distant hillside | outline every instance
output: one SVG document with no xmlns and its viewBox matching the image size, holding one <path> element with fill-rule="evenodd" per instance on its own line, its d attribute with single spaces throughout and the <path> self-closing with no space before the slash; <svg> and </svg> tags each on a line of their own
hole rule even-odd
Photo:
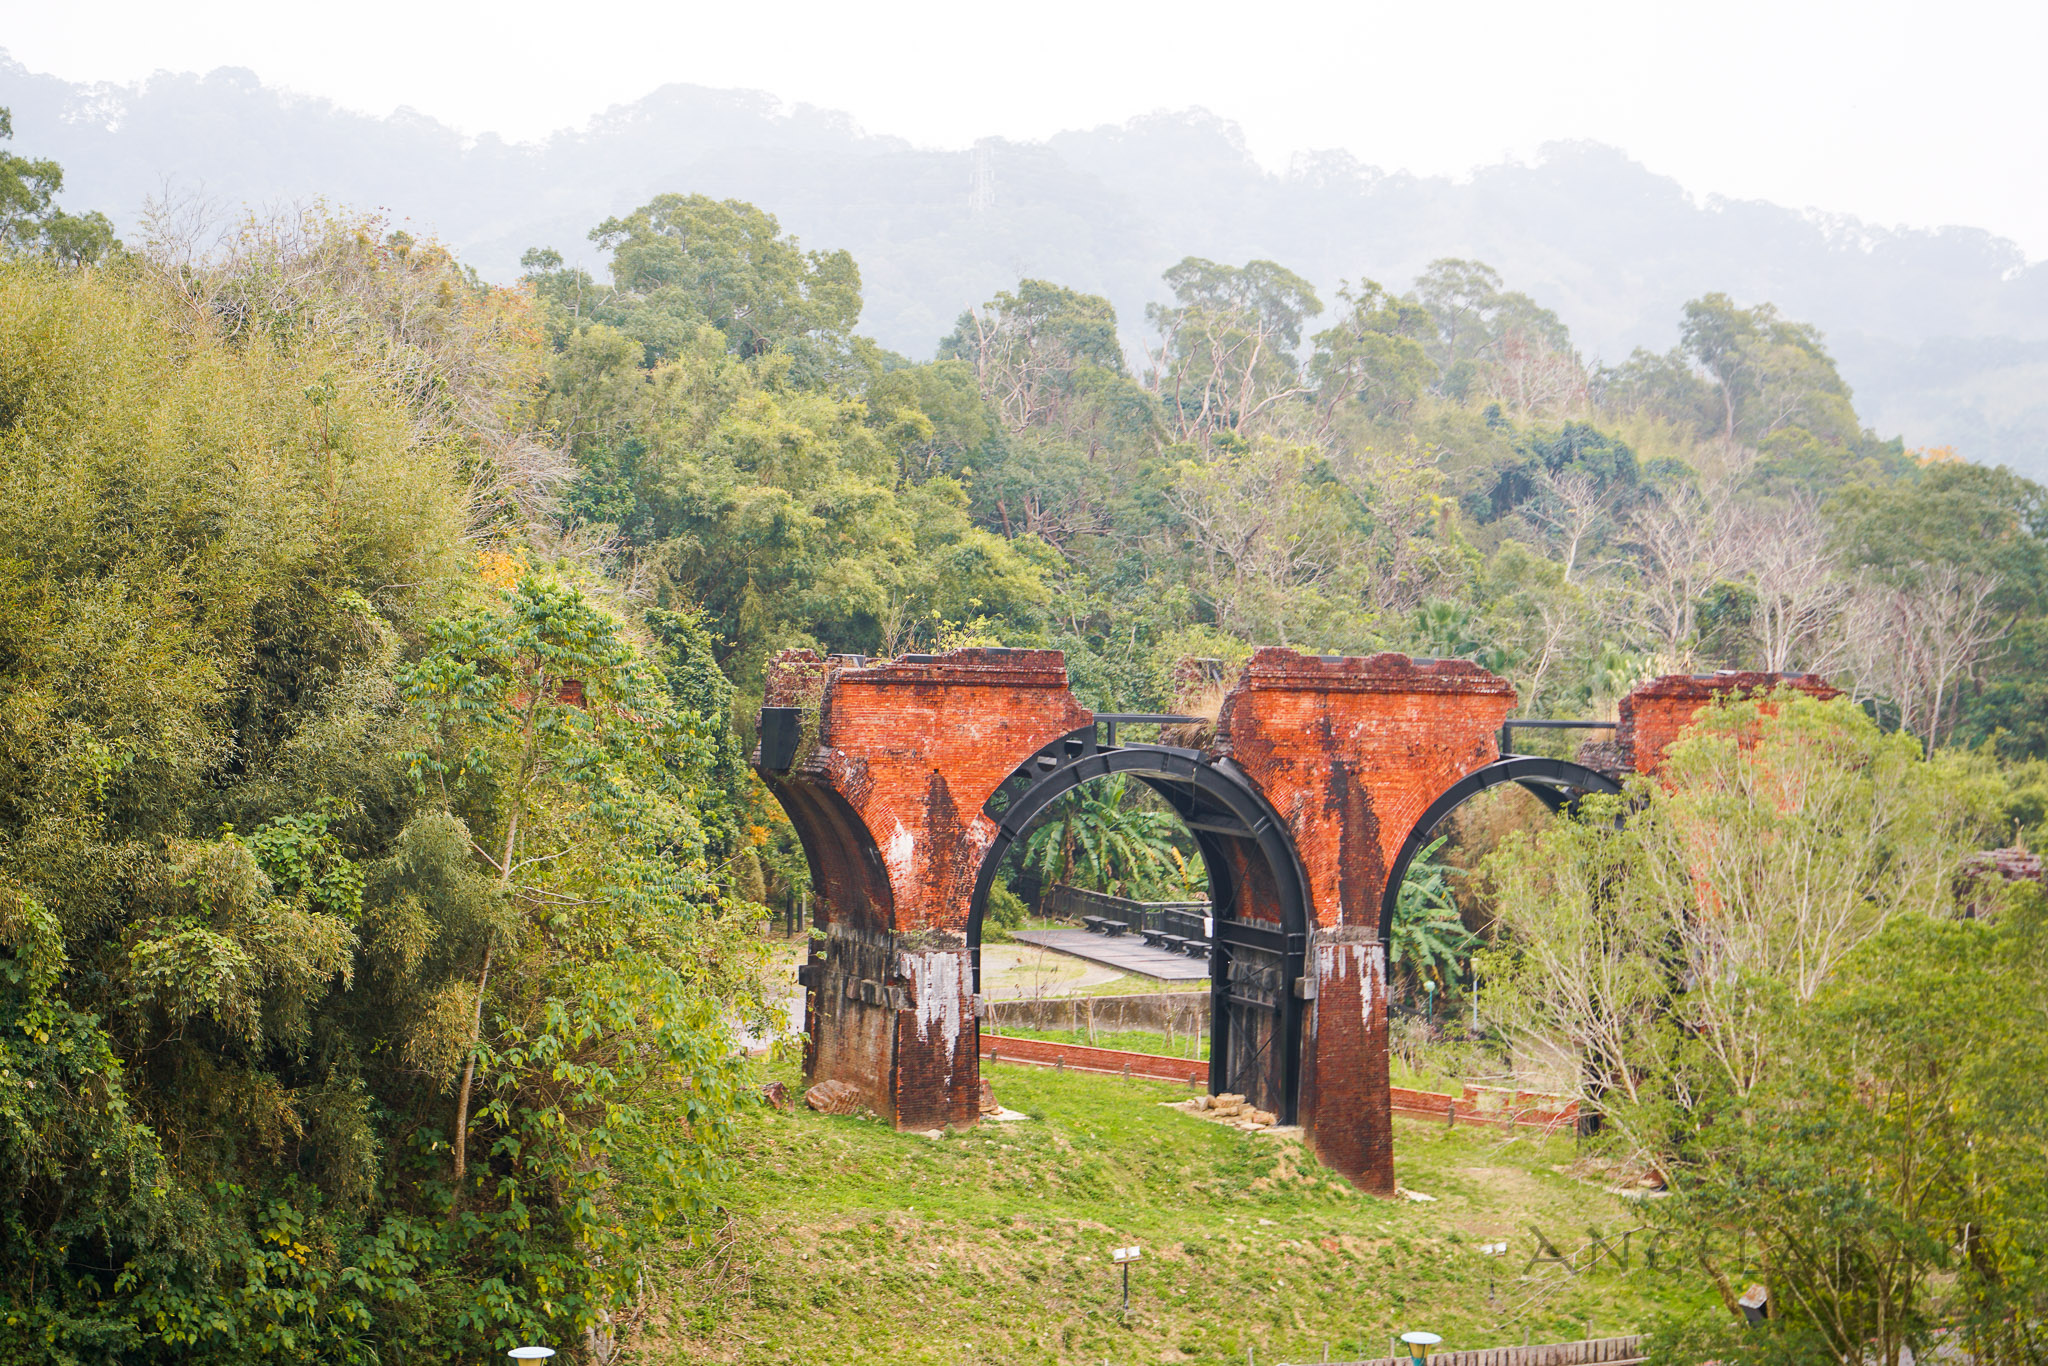
<svg viewBox="0 0 2048 1366">
<path fill-rule="evenodd" d="M 810 246 L 850 248 L 864 271 L 867 329 L 893 349 L 924 357 L 963 309 L 1030 275 L 1109 295 L 1133 344 L 1163 268 L 1185 255 L 1279 259 L 1331 293 L 1340 279 L 1369 276 L 1398 289 L 1437 256 L 1478 257 L 1563 317 L 1586 354 L 1616 361 L 1635 346 L 1670 347 L 1682 301 L 1714 289 L 1819 324 L 1856 390 L 1857 408 L 1878 431 L 2048 478 L 2048 263 L 2029 264 L 2017 245 L 1979 230 L 1895 231 L 1757 202 L 1695 201 L 1678 185 L 1600 144 L 1552 144 L 1537 164 L 1484 167 L 1466 181 L 1384 173 L 1340 153 L 1303 156 L 1286 175 L 1263 171 L 1230 124 L 1202 112 L 1165 114 L 1023 144 L 991 139 L 966 152 L 931 151 L 864 133 L 845 116 L 809 108 L 786 111 L 769 95 L 672 85 L 533 146 L 464 137 L 414 112 L 376 119 L 269 88 L 249 71 L 159 75 L 137 86 L 84 86 L 33 73 L 0 54 L 0 104 L 13 107 L 17 150 L 58 159 L 67 170 L 67 206 L 101 208 L 131 227 L 145 198 L 168 184 L 234 205 L 314 200 L 383 209 L 441 235 L 490 277 L 512 278 L 522 249 L 543 244 L 599 267 L 585 234 L 595 222 L 668 190 L 747 198 L 773 211 Z"/>
</svg>

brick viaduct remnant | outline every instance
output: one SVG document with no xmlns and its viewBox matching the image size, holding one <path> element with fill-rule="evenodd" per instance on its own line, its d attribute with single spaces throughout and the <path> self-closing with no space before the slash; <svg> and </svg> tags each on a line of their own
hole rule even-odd
<svg viewBox="0 0 2048 1366">
<path fill-rule="evenodd" d="M 971 1125 L 978 1119 L 978 1057 L 973 965 L 968 937 L 970 893 L 996 830 L 982 807 L 1024 759 L 1093 719 L 1068 691 L 1063 655 L 1056 651 L 970 649 L 867 667 L 860 658 L 785 651 L 770 671 L 765 708 L 795 711 L 800 719 L 796 748 L 778 768 L 771 753 L 756 760 L 799 832 L 812 868 L 819 926 L 825 936 L 800 974 L 806 989 L 806 1074 L 814 1081 L 840 1079 L 861 1088 L 876 1111 L 906 1130 Z"/>
<path fill-rule="evenodd" d="M 1701 709 L 1723 696 L 1751 696 L 1784 686 L 1824 700 L 1843 695 L 1820 675 L 1725 671 L 1710 675 L 1667 675 L 1638 686 L 1620 701 L 1615 742 L 1620 762 L 1637 773 L 1655 772 L 1666 752 Z"/>
<path fill-rule="evenodd" d="M 1212 738 L 1199 749 L 1101 742 L 1096 718 L 1069 693 L 1063 656 L 1055 650 L 968 649 L 883 662 L 786 650 L 771 667 L 756 766 L 795 824 L 813 869 L 818 937 L 804 968 L 807 1078 L 848 1082 L 897 1128 L 967 1127 L 978 1120 L 978 943 L 980 915 L 994 864 L 1054 792 L 1114 771 L 1148 782 L 1186 819 L 1209 865 L 1215 905 L 1213 1090 L 1243 1090 L 1299 1122 L 1322 1160 L 1370 1192 L 1393 1191 L 1384 916 L 1389 882 L 1460 784 L 1522 781 L 1556 807 L 1567 790 L 1613 789 L 1612 779 L 1556 760 L 1502 759 L 1498 736 L 1517 699 L 1509 683 L 1467 661 L 1313 656 L 1270 647 L 1256 652 L 1226 696 Z M 1614 763 L 1648 773 L 1691 715 L 1718 696 L 1783 685 L 1824 689 L 1818 679 L 1746 674 L 1657 679 L 1623 702 Z"/>
<path fill-rule="evenodd" d="M 1307 876 L 1314 916 L 1302 993 L 1312 1001 L 1302 1032 L 1298 1115 L 1307 1139 L 1324 1162 L 1373 1192 L 1392 1193 L 1394 1186 L 1388 1058 L 1385 944 L 1381 943 L 1380 908 L 1390 863 L 1425 806 L 1458 777 L 1497 758 L 1496 735 L 1518 699 L 1505 680 L 1462 660 L 1415 661 L 1400 655 L 1328 659 L 1277 649 L 1258 650 L 1225 700 L 1217 727 L 1216 748 L 1257 784 L 1285 821 Z"/>
</svg>

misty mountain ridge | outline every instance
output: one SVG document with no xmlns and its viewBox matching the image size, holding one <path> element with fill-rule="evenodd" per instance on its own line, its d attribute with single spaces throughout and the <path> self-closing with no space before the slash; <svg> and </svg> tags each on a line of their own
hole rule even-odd
<svg viewBox="0 0 2048 1366">
<path fill-rule="evenodd" d="M 411 109 L 378 118 L 270 87 L 248 70 L 158 74 L 134 85 L 80 84 L 33 72 L 0 54 L 0 104 L 13 108 L 16 150 L 63 164 L 68 208 L 102 208 L 130 233 L 150 195 L 200 192 L 222 206 L 324 201 L 372 209 L 440 237 L 491 279 L 515 279 L 523 250 L 546 245 L 602 273 L 603 259 L 586 237 L 594 223 L 670 191 L 747 199 L 771 211 L 809 247 L 850 249 L 863 270 L 866 332 L 904 354 L 926 357 L 962 311 L 1031 276 L 1110 297 L 1136 357 L 1146 303 L 1165 298 L 1159 272 L 1188 254 L 1232 262 L 1269 257 L 1313 280 L 1329 304 L 1340 281 L 1369 277 L 1400 290 L 1432 259 L 1481 259 L 1564 320 L 1584 354 L 1616 362 L 1637 347 L 1670 348 L 1684 301 L 1715 289 L 1821 327 L 1872 428 L 2048 479 L 2048 263 L 2029 263 L 2017 244 L 1977 228 L 1901 229 L 1756 201 L 1696 197 L 1612 147 L 1582 142 L 1549 143 L 1534 162 L 1488 165 L 1461 179 L 1382 171 L 1345 152 L 1302 153 L 1281 173 L 1260 166 L 1231 122 L 1203 111 L 1160 113 L 1029 143 L 988 138 L 965 150 L 933 150 L 862 130 L 849 116 L 752 92 L 672 84 L 534 144 L 467 136 Z"/>
</svg>

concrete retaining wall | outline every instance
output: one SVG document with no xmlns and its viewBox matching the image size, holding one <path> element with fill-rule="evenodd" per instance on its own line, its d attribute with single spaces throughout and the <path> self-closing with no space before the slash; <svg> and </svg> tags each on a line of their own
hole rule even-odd
<svg viewBox="0 0 2048 1366">
<path fill-rule="evenodd" d="M 1004 1028 L 1054 1030 L 1093 1028 L 1098 1031 L 1143 1030 L 1180 1035 L 1209 1029 L 1210 993 L 1199 991 L 1087 997 L 1054 997 L 1008 1000 L 983 1000 L 983 1029 L 1000 1031 Z"/>
</svg>

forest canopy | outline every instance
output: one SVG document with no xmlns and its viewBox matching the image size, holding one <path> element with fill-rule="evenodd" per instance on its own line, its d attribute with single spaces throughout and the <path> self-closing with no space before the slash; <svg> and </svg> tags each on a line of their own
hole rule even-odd
<svg viewBox="0 0 2048 1366">
<path fill-rule="evenodd" d="M 1597 714 L 1637 678 L 1720 667 L 1823 671 L 1922 745 L 1992 740 L 2008 756 L 2043 751 L 2036 665 L 2043 600 L 2040 488 L 2012 474 L 1908 450 L 1863 428 L 1822 335 L 1771 307 L 1710 293 L 1685 305 L 1677 348 L 1600 368 L 1582 360 L 1562 319 L 1475 260 L 1439 260 L 1405 290 L 1358 279 L 1329 304 L 1282 262 L 1185 260 L 1165 274 L 1173 302 L 1150 309 L 1144 355 L 1126 357 L 1109 301 L 1029 278 L 970 310 L 924 363 L 883 351 L 858 336 L 859 272 L 844 254 L 805 249 L 756 206 L 671 194 L 591 232 L 614 256 L 606 283 L 535 248 L 527 274 L 554 354 L 541 421 L 579 465 L 564 502 L 570 524 L 604 543 L 629 582 L 708 611 L 723 663 L 750 695 L 769 652 L 794 644 L 882 655 L 974 636 L 1063 648 L 1084 700 L 1108 708 L 1159 708 L 1178 653 L 1228 656 L 1255 642 L 1474 656 L 1516 682 L 1527 715 Z"/>
<path fill-rule="evenodd" d="M 524 512 L 554 477 L 526 422 L 543 359 L 526 300 L 479 284 L 443 253 L 340 219 L 251 230 L 210 264 L 135 258 L 101 271 L 21 259 L 0 264 L 0 747 L 0 1161 L 16 1194 L 0 1224 L 10 1360 L 375 1360 L 401 1340 L 428 1358 L 598 1327 L 631 1283 L 637 1248 L 705 1200 L 734 1085 L 732 1030 L 760 1013 L 730 868 L 743 851 L 726 686 L 696 615 L 636 604 L 574 559 L 545 558 L 524 535 Z"/>
</svg>

